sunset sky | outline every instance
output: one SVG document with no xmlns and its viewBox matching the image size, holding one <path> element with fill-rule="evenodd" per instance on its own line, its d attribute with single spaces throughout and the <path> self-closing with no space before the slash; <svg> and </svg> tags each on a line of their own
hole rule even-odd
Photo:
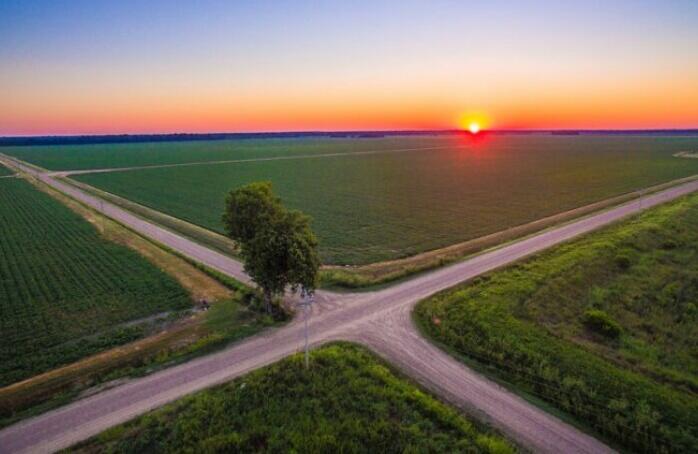
<svg viewBox="0 0 698 454">
<path fill-rule="evenodd" d="M 698 1 L 479 1 L 263 1 L 7 1 L 0 1 L 0 135 L 383 129 L 462 128 L 475 118 L 487 128 L 698 128 Z"/>
</svg>

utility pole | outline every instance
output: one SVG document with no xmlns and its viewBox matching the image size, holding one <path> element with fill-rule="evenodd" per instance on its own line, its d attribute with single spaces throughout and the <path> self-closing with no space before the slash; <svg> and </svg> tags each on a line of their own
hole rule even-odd
<svg viewBox="0 0 698 454">
<path fill-rule="evenodd" d="M 304 311 L 304 356 L 306 370 L 309 366 L 309 346 L 308 325 L 308 321 L 310 313 L 310 308 L 314 301 L 314 295 L 311 293 L 307 293 L 303 292 L 301 296 L 302 296 L 302 300 L 297 304 L 303 307 Z"/>
</svg>

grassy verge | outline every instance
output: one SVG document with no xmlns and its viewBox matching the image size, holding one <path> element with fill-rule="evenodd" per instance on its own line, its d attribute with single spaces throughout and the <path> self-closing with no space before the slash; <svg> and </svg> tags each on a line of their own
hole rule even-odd
<svg viewBox="0 0 698 454">
<path fill-rule="evenodd" d="M 456 354 L 475 362 L 518 390 L 540 399 L 628 449 L 647 452 L 692 452 L 698 445 L 698 351 L 694 345 L 698 334 L 698 229 L 698 195 L 692 195 L 559 247 L 509 268 L 491 273 L 457 289 L 447 291 L 419 304 L 414 315 L 424 332 Z"/>
<path fill-rule="evenodd" d="M 341 343 L 325 346 L 313 352 L 311 367 L 306 370 L 299 354 L 220 386 L 198 393 L 107 431 L 73 448 L 73 452 L 231 452 L 236 451 L 275 452 L 511 452 L 515 449 L 505 440 L 483 427 L 476 425 L 400 376 L 386 364 L 364 349 L 354 345 Z"/>
<path fill-rule="evenodd" d="M 151 221 L 160 226 L 198 242 L 200 244 L 232 257 L 236 257 L 238 252 L 235 243 L 227 237 L 207 229 L 147 207 L 94 187 L 70 178 L 59 178 L 62 182 L 73 185 L 86 192 L 94 196 L 101 198 L 142 218 Z"/>
<path fill-rule="evenodd" d="M 260 331 L 265 328 L 277 325 L 276 321 L 248 308 L 238 297 L 215 303 L 209 311 L 195 314 L 170 326 L 165 330 L 141 340 L 115 348 L 74 363 L 0 389 L 0 428 L 28 417 L 41 413 L 102 389 L 119 384 L 125 379 L 141 376 L 175 365 L 198 356 L 213 352 Z"/>
</svg>

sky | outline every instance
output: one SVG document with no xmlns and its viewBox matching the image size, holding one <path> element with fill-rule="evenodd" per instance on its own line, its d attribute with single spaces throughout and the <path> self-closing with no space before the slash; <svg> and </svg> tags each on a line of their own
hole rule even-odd
<svg viewBox="0 0 698 454">
<path fill-rule="evenodd" d="M 201 1 L 1 0 L 0 5 L 0 135 L 28 135 L 323 130 L 446 129 L 464 127 L 474 120 L 491 129 L 595 129 L 698 128 L 698 0 L 630 1 L 443 1 L 439 0 Z"/>
</svg>

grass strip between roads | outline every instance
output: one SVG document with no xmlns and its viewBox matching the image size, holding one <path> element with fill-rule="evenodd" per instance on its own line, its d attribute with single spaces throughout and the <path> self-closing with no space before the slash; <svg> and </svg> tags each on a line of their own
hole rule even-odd
<svg viewBox="0 0 698 454">
<path fill-rule="evenodd" d="M 698 446 L 698 359 L 695 341 L 698 337 L 698 213 L 698 195 L 692 194 L 543 253 L 505 269 L 493 272 L 422 302 L 416 308 L 415 317 L 423 331 L 453 353 L 476 363 L 517 390 L 535 396 L 627 449 L 643 452 L 693 452 Z"/>
<path fill-rule="evenodd" d="M 348 343 L 334 343 L 312 351 L 310 369 L 304 369 L 302 355 L 295 355 L 217 387 L 197 393 L 109 430 L 69 450 L 82 453 L 111 452 L 117 453 L 200 452 L 475 452 L 506 453 L 515 451 L 513 446 L 492 431 L 462 416 L 455 410 L 440 402 L 363 348 Z"/>
</svg>

